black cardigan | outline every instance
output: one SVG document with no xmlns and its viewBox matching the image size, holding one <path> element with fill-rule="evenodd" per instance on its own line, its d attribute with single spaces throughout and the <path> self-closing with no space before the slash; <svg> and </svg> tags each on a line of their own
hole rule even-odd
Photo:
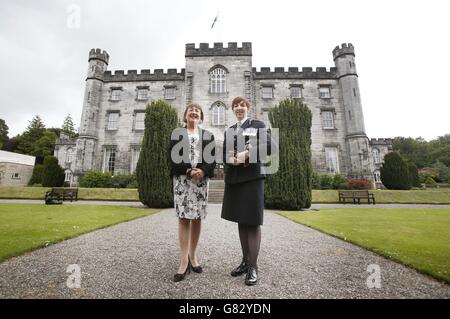
<svg viewBox="0 0 450 319">
<path fill-rule="evenodd" d="M 186 128 L 177 128 L 172 133 L 169 150 L 169 158 L 171 165 L 171 177 L 175 176 L 186 175 L 186 171 L 192 168 L 189 158 L 189 153 L 184 154 L 183 150 L 190 150 L 190 145 L 187 130 Z M 215 144 L 214 135 L 209 131 L 198 128 L 199 135 L 202 145 L 202 153 L 201 160 L 196 167 L 204 171 L 206 177 L 213 177 L 216 164 L 215 155 Z M 182 143 L 177 155 L 179 155 L 183 160 L 179 163 L 175 163 L 172 158 L 171 154 L 174 147 L 178 142 Z M 205 158 L 207 154 L 212 154 L 213 162 L 207 162 Z"/>
</svg>

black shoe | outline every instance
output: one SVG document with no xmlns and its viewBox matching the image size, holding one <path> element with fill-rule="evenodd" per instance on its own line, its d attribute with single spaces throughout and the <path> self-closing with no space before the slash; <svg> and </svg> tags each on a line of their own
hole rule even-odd
<svg viewBox="0 0 450 319">
<path fill-rule="evenodd" d="M 245 284 L 249 286 L 252 286 L 257 284 L 258 278 L 257 269 L 254 267 L 249 265 L 248 270 L 245 280 Z"/>
<path fill-rule="evenodd" d="M 248 264 L 244 261 L 242 261 L 240 265 L 238 267 L 231 271 L 231 276 L 233 276 L 234 277 L 239 276 L 247 272 L 248 270 Z"/>
<path fill-rule="evenodd" d="M 182 281 L 185 277 L 187 273 L 190 273 L 190 263 L 188 263 L 187 267 L 184 273 L 181 274 L 177 273 L 174 275 L 173 281 L 176 282 Z"/>
<path fill-rule="evenodd" d="M 196 266 L 194 267 L 190 261 L 190 258 L 189 260 L 189 264 L 192 270 L 197 273 L 202 273 L 203 271 L 202 267 L 200 266 Z"/>
</svg>

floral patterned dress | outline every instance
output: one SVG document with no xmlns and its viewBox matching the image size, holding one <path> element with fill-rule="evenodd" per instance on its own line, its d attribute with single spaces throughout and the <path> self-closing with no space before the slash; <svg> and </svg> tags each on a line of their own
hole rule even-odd
<svg viewBox="0 0 450 319">
<path fill-rule="evenodd" d="M 200 181 L 196 181 L 191 179 L 188 179 L 186 175 L 173 176 L 174 194 L 174 204 L 177 217 L 188 219 L 204 219 L 207 213 L 206 211 L 208 196 L 209 178 L 205 177 Z M 199 143 L 199 134 L 189 134 L 190 150 L 190 159 L 192 167 L 195 168 L 200 157 L 201 149 L 201 143 Z"/>
</svg>

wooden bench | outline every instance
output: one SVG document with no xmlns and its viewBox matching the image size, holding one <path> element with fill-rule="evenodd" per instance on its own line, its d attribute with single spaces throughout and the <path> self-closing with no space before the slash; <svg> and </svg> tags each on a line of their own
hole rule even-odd
<svg viewBox="0 0 450 319">
<path fill-rule="evenodd" d="M 52 187 L 51 191 L 47 191 L 45 195 L 45 203 L 63 203 L 61 202 L 67 199 L 70 199 L 71 202 L 75 200 L 76 202 L 78 199 L 78 188 Z"/>
<path fill-rule="evenodd" d="M 356 204 L 356 199 L 358 202 L 359 205 L 361 200 L 362 199 L 367 199 L 369 205 L 372 202 L 375 206 L 375 198 L 373 193 L 369 193 L 369 191 L 367 190 L 346 190 L 344 191 L 340 191 L 338 192 L 339 198 L 339 202 L 344 204 L 346 203 L 346 199 L 352 199 L 354 204 Z"/>
</svg>

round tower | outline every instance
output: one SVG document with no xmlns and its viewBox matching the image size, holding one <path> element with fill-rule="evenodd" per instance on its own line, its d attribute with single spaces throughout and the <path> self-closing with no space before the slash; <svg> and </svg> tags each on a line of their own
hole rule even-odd
<svg viewBox="0 0 450 319">
<path fill-rule="evenodd" d="M 88 69 L 83 103 L 82 114 L 80 123 L 79 134 L 76 144 L 77 152 L 75 170 L 74 175 L 77 177 L 90 170 L 95 169 L 94 164 L 94 157 L 98 135 L 98 124 L 99 117 L 101 96 L 102 94 L 104 73 L 107 69 L 109 58 L 108 52 L 98 49 L 91 49 L 89 53 L 88 64 Z"/>
<path fill-rule="evenodd" d="M 337 71 L 338 80 L 341 93 L 346 122 L 347 159 L 347 174 L 354 177 L 365 177 L 372 180 L 372 170 L 369 149 L 369 141 L 366 134 L 358 81 L 358 75 L 356 70 L 354 46 L 350 43 L 345 43 L 333 49 L 333 57 Z"/>
</svg>

